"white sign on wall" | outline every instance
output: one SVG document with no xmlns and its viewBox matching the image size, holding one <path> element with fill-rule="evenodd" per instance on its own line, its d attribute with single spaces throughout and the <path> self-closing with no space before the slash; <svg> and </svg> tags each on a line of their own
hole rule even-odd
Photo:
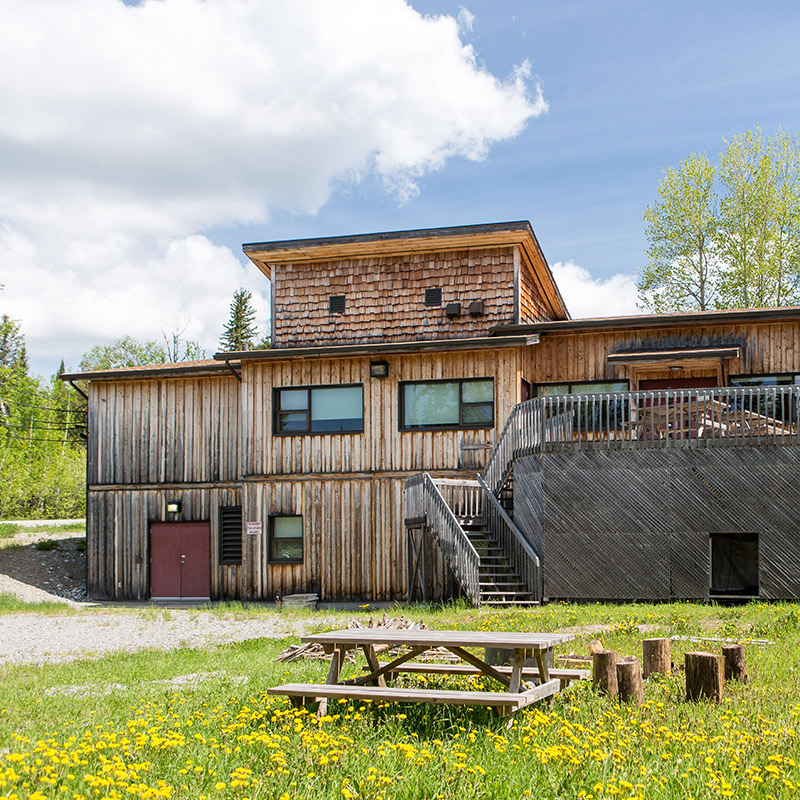
<svg viewBox="0 0 800 800">
<path fill-rule="evenodd" d="M 262 521 L 248 521 L 246 524 L 247 535 L 256 536 L 262 536 Z"/>
</svg>

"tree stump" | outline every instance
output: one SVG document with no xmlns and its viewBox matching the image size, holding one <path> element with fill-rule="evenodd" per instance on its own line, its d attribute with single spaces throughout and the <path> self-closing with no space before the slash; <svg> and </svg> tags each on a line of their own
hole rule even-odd
<svg viewBox="0 0 800 800">
<path fill-rule="evenodd" d="M 617 653 L 612 650 L 601 650 L 593 653 L 593 685 L 598 691 L 611 697 L 616 697 L 618 693 L 617 671 L 616 667 L 617 661 Z"/>
<path fill-rule="evenodd" d="M 643 701 L 642 674 L 639 659 L 635 656 L 627 656 L 618 659 L 616 667 L 618 690 L 618 697 L 621 702 L 632 702 L 640 706 Z"/>
<path fill-rule="evenodd" d="M 686 700 L 712 699 L 715 703 L 721 701 L 724 683 L 724 661 L 723 656 L 705 652 L 686 652 L 685 657 Z"/>
<path fill-rule="evenodd" d="M 643 676 L 646 680 L 654 673 L 670 674 L 671 670 L 671 640 L 668 638 L 652 638 L 643 640 L 643 657 L 642 668 Z"/>
<path fill-rule="evenodd" d="M 722 647 L 724 663 L 725 680 L 737 680 L 743 683 L 747 683 L 748 679 L 748 674 L 746 668 L 744 647 L 739 644 L 729 644 Z"/>
</svg>

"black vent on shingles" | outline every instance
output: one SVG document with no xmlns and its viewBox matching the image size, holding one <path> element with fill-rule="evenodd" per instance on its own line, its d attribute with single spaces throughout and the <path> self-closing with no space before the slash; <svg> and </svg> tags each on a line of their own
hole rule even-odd
<svg viewBox="0 0 800 800">
<path fill-rule="evenodd" d="M 219 507 L 219 540 L 220 564 L 242 564 L 242 510 L 241 506 Z"/>
<path fill-rule="evenodd" d="M 436 287 L 434 288 L 427 288 L 425 291 L 425 306 L 431 306 L 440 307 L 442 302 L 442 291 L 441 287 Z"/>
<path fill-rule="evenodd" d="M 340 314 L 345 312 L 345 295 L 332 295 L 329 299 L 329 313 L 334 314 Z"/>
</svg>

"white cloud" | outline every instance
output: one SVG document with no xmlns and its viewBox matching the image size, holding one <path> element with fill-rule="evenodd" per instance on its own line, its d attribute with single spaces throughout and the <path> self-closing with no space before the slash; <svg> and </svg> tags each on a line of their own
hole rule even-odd
<svg viewBox="0 0 800 800">
<path fill-rule="evenodd" d="M 637 294 L 634 275 L 619 273 L 605 279 L 594 279 L 588 270 L 571 262 L 557 262 L 550 267 L 572 317 L 580 318 L 628 315 L 642 313 L 636 306 Z"/>
<path fill-rule="evenodd" d="M 466 32 L 472 31 L 474 26 L 475 15 L 463 6 L 459 6 L 459 9 L 457 19 L 460 29 Z"/>
<path fill-rule="evenodd" d="M 424 17 L 402 0 L 147 0 L 134 8 L 116 0 L 38 0 L 34 3 L 0 2 L 0 243 L 122 298 L 135 296 L 141 308 L 163 309 L 169 320 L 191 316 L 199 325 L 212 304 L 194 288 L 198 271 L 233 271 L 236 257 L 193 235 L 210 227 L 264 221 L 276 209 L 313 214 L 326 202 L 335 186 L 374 175 L 402 202 L 416 195 L 418 179 L 455 157 L 482 160 L 494 143 L 514 136 L 547 106 L 525 62 L 503 80 L 486 71 L 458 33 L 472 24 L 472 15 Z M 9 278 L 9 270 L 28 271 L 19 260 L 2 253 L 0 280 L 8 285 L 0 300 L 35 338 L 65 334 L 64 304 L 33 314 L 30 307 L 49 303 L 49 284 L 31 301 L 32 284 Z M 134 331 L 138 323 L 118 307 L 109 312 L 91 305 L 87 297 L 67 304 L 81 310 L 86 338 L 73 345 L 83 350 L 114 327 L 101 322 L 107 313 L 117 316 L 115 335 Z M 162 281 L 171 270 L 184 290 L 164 305 Z M 66 291 L 67 285 L 55 278 L 44 281 Z"/>
</svg>

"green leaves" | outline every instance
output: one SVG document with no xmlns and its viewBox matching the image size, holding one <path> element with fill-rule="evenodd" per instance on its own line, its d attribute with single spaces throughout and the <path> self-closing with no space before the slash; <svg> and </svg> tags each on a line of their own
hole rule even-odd
<svg viewBox="0 0 800 800">
<path fill-rule="evenodd" d="M 792 305 L 800 302 L 800 142 L 797 135 L 780 131 L 766 139 L 758 129 L 735 136 L 722 154 L 716 170 L 705 155 L 692 154 L 676 169 L 668 168 L 658 188 L 659 200 L 645 211 L 648 265 L 638 273 L 640 307 L 658 312 Z"/>
</svg>

